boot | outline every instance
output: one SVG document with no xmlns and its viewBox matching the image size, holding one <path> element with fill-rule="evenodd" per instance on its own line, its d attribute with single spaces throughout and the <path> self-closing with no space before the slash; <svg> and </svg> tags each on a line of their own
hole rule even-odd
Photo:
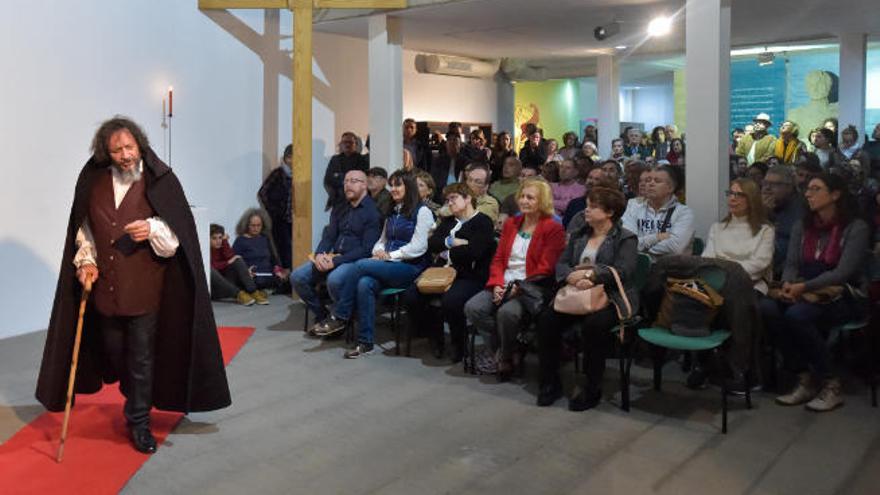
<svg viewBox="0 0 880 495">
<path fill-rule="evenodd" d="M 812 384 L 812 378 L 809 372 L 803 372 L 798 374 L 798 384 L 791 392 L 785 395 L 779 396 L 776 399 L 777 404 L 788 406 L 795 405 L 800 405 L 812 400 L 816 395 L 816 391 Z"/>
</svg>

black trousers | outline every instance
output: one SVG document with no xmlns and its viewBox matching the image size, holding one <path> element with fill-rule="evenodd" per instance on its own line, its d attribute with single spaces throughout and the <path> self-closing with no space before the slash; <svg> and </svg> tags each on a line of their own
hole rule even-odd
<svg viewBox="0 0 880 495">
<path fill-rule="evenodd" d="M 415 284 L 411 285 L 404 296 L 404 302 L 410 315 L 410 320 L 412 327 L 409 331 L 414 332 L 419 328 L 438 323 L 439 335 L 435 328 L 431 337 L 437 339 L 442 338 L 442 322 L 448 323 L 450 329 L 451 343 L 455 349 L 462 350 L 465 336 L 466 322 L 464 311 L 464 305 L 472 297 L 483 289 L 485 284 L 469 279 L 456 279 L 446 293 L 439 295 L 424 295 L 419 292 Z M 440 298 L 440 307 L 430 306 L 431 301 L 435 298 Z"/>
<path fill-rule="evenodd" d="M 248 268 L 242 259 L 238 258 L 231 264 L 221 271 L 211 269 L 211 293 L 212 299 L 219 299 L 232 298 L 236 297 L 239 291 L 251 293 L 257 290 L 257 286 L 254 280 L 250 276 L 248 272 Z"/>
<path fill-rule="evenodd" d="M 104 344 L 105 354 L 113 370 L 120 381 L 120 389 L 125 397 L 124 414 L 128 425 L 133 428 L 148 427 L 152 403 L 155 337 L 157 328 L 158 314 L 152 313 L 139 316 L 124 316 L 110 317 L 102 316 L 100 325 Z"/>
<path fill-rule="evenodd" d="M 292 249 L 291 245 L 292 237 L 292 222 L 285 222 L 283 218 L 272 218 L 272 234 L 278 251 L 279 261 L 281 266 L 286 269 L 292 269 Z"/>
<path fill-rule="evenodd" d="M 581 346 L 584 353 L 584 368 L 587 378 L 587 386 L 600 388 L 605 368 L 605 361 L 608 355 L 612 336 L 609 331 L 619 322 L 614 307 L 610 305 L 599 312 L 586 315 L 571 315 L 556 312 L 551 306 L 542 311 L 538 318 L 538 347 L 541 383 L 546 384 L 559 379 L 558 372 L 560 364 L 562 336 L 564 332 L 578 325 L 580 326 Z"/>
</svg>

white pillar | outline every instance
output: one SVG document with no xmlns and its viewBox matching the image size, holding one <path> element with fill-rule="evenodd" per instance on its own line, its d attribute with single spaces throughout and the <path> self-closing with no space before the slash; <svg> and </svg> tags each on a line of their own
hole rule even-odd
<svg viewBox="0 0 880 495">
<path fill-rule="evenodd" d="M 686 109 L 687 137 L 686 189 L 688 206 L 695 212 L 696 235 L 705 239 L 711 224 L 719 220 L 725 210 L 726 201 L 722 193 L 728 186 L 729 178 L 728 138 L 730 85 L 730 0 L 689 0 L 686 7 L 686 85 L 687 105 Z"/>
<path fill-rule="evenodd" d="M 839 130 L 851 124 L 859 130 L 860 140 L 865 134 L 866 80 L 866 34 L 844 34 L 839 37 L 840 46 L 839 55 L 840 76 L 839 85 Z"/>
<path fill-rule="evenodd" d="M 619 67 L 618 62 L 613 55 L 599 55 L 597 62 L 597 86 L 598 108 L 598 131 L 599 143 L 597 143 L 600 155 L 606 157 L 611 155 L 611 141 L 620 136 L 620 111 L 619 107 L 620 93 Z M 584 129 L 579 129 L 579 136 Z"/>
<path fill-rule="evenodd" d="M 386 15 L 374 15 L 369 18 L 368 60 L 369 98 L 370 160 L 372 166 L 381 166 L 390 172 L 401 167 L 403 146 L 401 128 L 403 119 L 402 112 L 402 39 L 398 20 Z"/>
<path fill-rule="evenodd" d="M 262 130 L 262 152 L 263 158 L 262 177 L 265 178 L 278 165 L 281 154 L 278 135 L 279 119 L 279 72 L 284 69 L 279 67 L 280 15 L 278 9 L 266 9 L 264 13 L 264 31 L 261 49 L 261 57 L 263 64 L 263 107 Z"/>
<path fill-rule="evenodd" d="M 497 101 L 496 124 L 494 132 L 506 131 L 511 133 L 511 139 L 514 140 L 515 114 L 515 91 L 514 86 L 508 78 L 500 73 L 495 76 L 497 91 Z"/>
</svg>

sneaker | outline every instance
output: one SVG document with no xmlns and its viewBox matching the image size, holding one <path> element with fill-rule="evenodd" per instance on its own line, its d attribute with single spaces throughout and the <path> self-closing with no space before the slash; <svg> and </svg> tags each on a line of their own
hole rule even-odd
<svg viewBox="0 0 880 495">
<path fill-rule="evenodd" d="M 316 336 L 323 337 L 331 336 L 344 331 L 347 323 L 345 320 L 338 319 L 335 317 L 331 317 L 326 319 L 315 327 L 314 333 Z"/>
<path fill-rule="evenodd" d="M 344 358 L 349 359 L 356 359 L 360 357 L 372 354 L 374 347 L 373 343 L 360 343 L 353 348 L 345 352 Z"/>
<path fill-rule="evenodd" d="M 806 404 L 806 409 L 816 412 L 825 412 L 830 411 L 844 404 L 844 401 L 841 392 L 841 385 L 838 379 L 833 378 L 824 381 L 823 386 L 818 395 Z"/>
<path fill-rule="evenodd" d="M 809 373 L 800 373 L 798 376 L 799 382 L 793 391 L 788 394 L 776 398 L 777 404 L 789 406 L 803 404 L 809 402 L 816 396 L 816 392 L 811 382 L 811 377 Z"/>
<path fill-rule="evenodd" d="M 249 306 L 253 305 L 256 301 L 251 295 L 243 291 L 239 291 L 236 297 L 238 303 L 244 306 Z"/>
<path fill-rule="evenodd" d="M 326 322 L 327 318 L 324 319 L 319 321 L 310 326 L 306 331 L 306 334 L 310 336 L 317 336 L 317 330 L 322 327 L 322 325 Z"/>
<path fill-rule="evenodd" d="M 261 290 L 258 290 L 251 294 L 255 300 L 257 305 L 268 305 L 269 303 L 268 298 L 266 292 Z"/>
</svg>

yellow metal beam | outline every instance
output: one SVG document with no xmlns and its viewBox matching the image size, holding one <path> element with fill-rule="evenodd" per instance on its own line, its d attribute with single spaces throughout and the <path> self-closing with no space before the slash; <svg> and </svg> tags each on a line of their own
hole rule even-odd
<svg viewBox="0 0 880 495">
<path fill-rule="evenodd" d="M 342 9 L 402 9 L 407 8 L 407 0 L 314 0 L 314 6 L 317 8 Z"/>
<path fill-rule="evenodd" d="M 198 9 L 203 10 L 228 9 L 287 9 L 288 5 L 287 0 L 198 0 Z"/>
<path fill-rule="evenodd" d="M 312 66 L 312 7 L 295 7 L 293 14 L 293 104 L 292 127 L 293 159 L 293 236 L 294 258 L 293 267 L 306 261 L 308 253 L 312 250 Z"/>
</svg>

